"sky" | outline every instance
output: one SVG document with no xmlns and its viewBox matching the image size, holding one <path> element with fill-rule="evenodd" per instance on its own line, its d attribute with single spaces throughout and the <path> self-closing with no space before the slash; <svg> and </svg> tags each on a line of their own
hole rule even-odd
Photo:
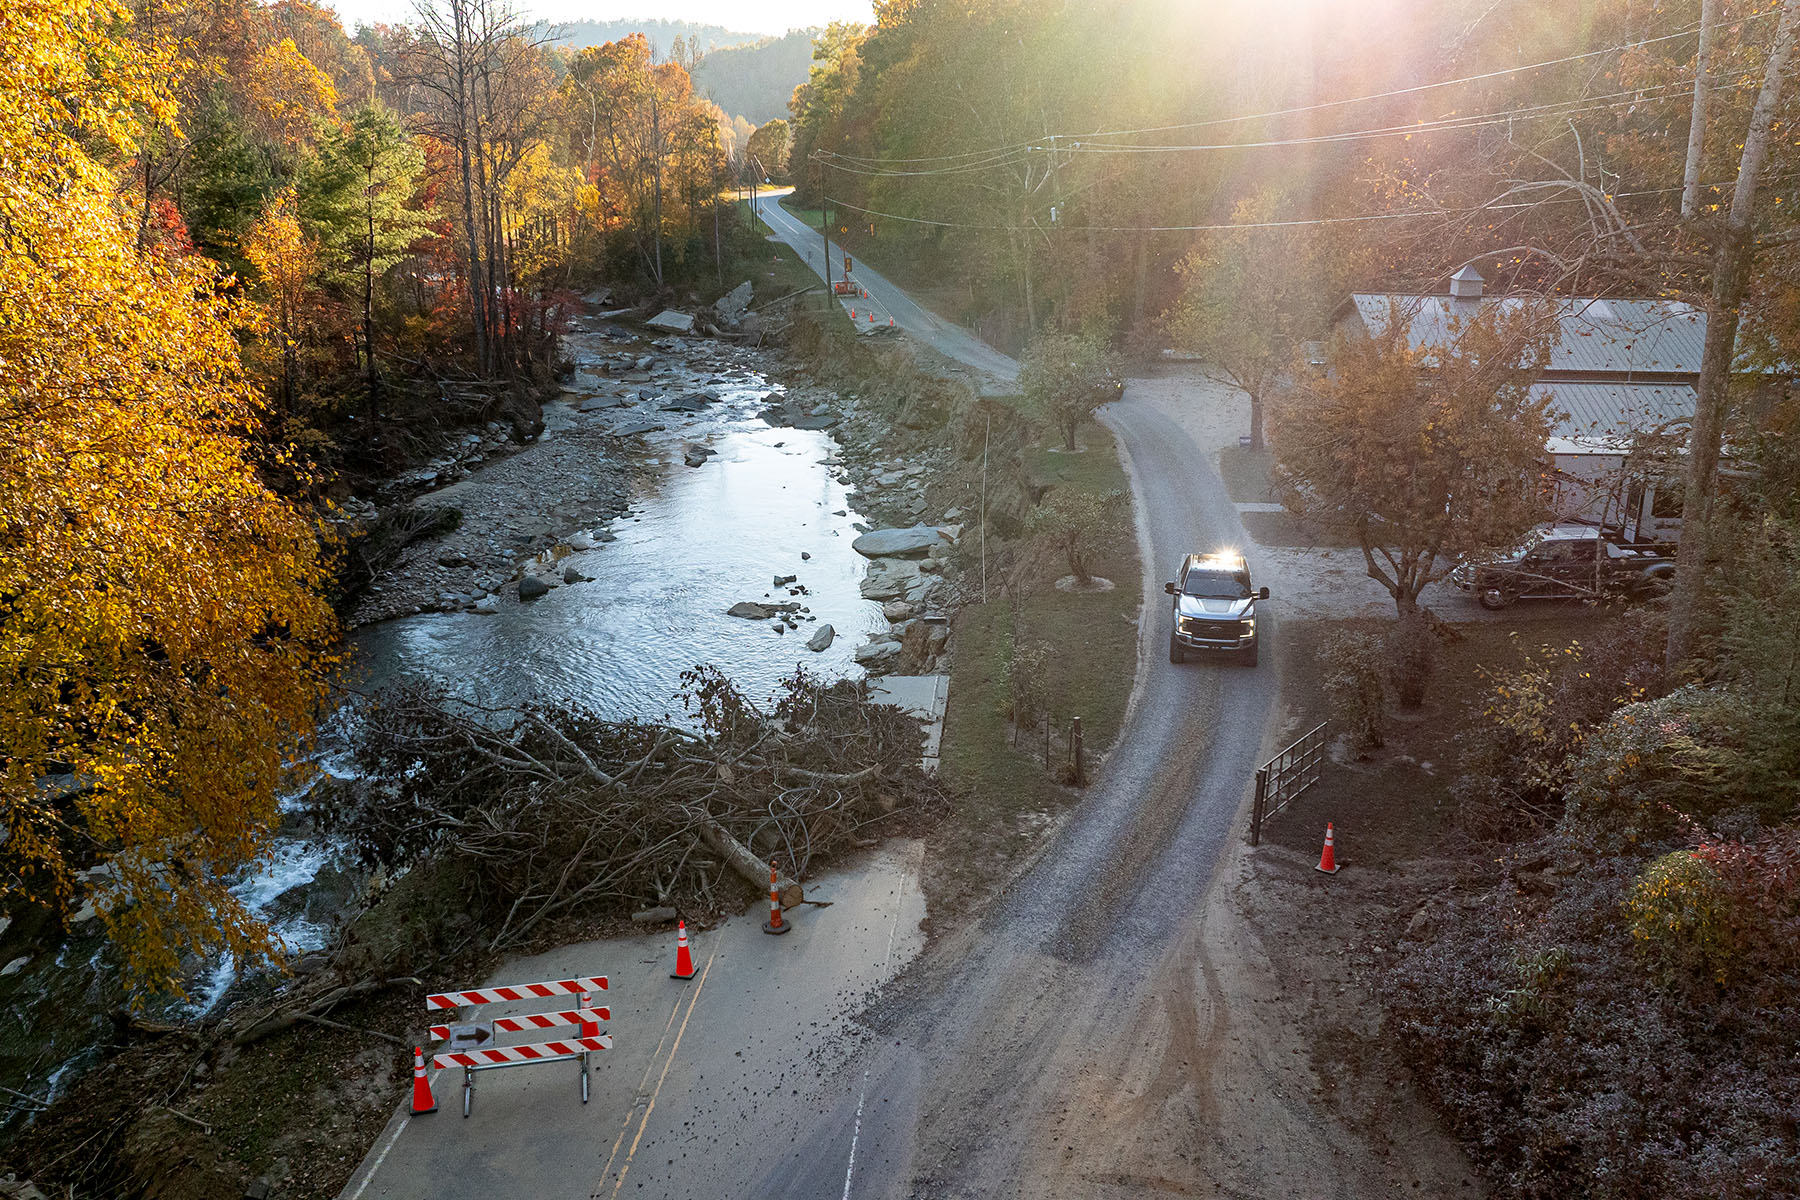
<svg viewBox="0 0 1800 1200">
<path fill-rule="evenodd" d="M 522 15 L 553 22 L 588 19 L 599 20 L 639 17 L 680 20 L 717 25 L 743 32 L 779 34 L 794 28 L 828 24 L 832 20 L 872 21 L 871 0 L 641 0 L 635 3 L 596 3 L 592 0 L 515 0 Z M 325 0 L 350 30 L 363 23 L 408 21 L 416 9 L 412 0 Z"/>
</svg>

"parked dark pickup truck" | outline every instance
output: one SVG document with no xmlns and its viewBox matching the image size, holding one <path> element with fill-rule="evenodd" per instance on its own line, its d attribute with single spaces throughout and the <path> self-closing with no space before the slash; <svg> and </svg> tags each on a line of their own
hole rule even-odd
<svg viewBox="0 0 1800 1200">
<path fill-rule="evenodd" d="M 1570 599 L 1641 598 L 1665 593 L 1672 584 L 1676 561 L 1659 546 L 1626 544 L 1613 539 L 1597 528 L 1581 525 L 1546 525 L 1538 528 L 1512 553 L 1490 560 L 1459 565 L 1450 575 L 1451 583 L 1489 609 L 1502 609 L 1521 599 Z"/>
</svg>

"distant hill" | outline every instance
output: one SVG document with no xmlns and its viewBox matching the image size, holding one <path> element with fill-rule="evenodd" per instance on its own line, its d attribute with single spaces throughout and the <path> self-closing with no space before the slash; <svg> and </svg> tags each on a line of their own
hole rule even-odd
<svg viewBox="0 0 1800 1200">
<path fill-rule="evenodd" d="M 718 49 L 705 54 L 696 75 L 696 87 L 729 114 L 741 116 L 756 125 L 789 116 L 788 102 L 795 88 L 807 80 L 811 59 L 813 38 L 819 30 L 795 30 L 779 38 L 767 38 L 750 44 Z"/>
<path fill-rule="evenodd" d="M 556 26 L 557 42 L 576 50 L 617 40 L 633 33 L 644 33 L 659 59 L 667 57 L 677 36 L 690 46 L 697 40 L 704 57 L 695 76 L 695 89 L 708 96 L 726 112 L 757 125 L 788 116 L 788 102 L 794 89 L 807 80 L 816 29 L 795 30 L 779 38 L 734 31 L 719 26 L 658 19 L 623 19 L 605 21 L 579 21 Z"/>
<path fill-rule="evenodd" d="M 763 40 L 764 35 L 730 30 L 720 26 L 659 19 L 619 19 L 602 21 L 578 21 L 559 24 L 553 27 L 557 34 L 556 41 L 577 50 L 616 41 L 633 33 L 643 33 L 649 41 L 657 58 L 666 58 L 677 36 L 690 44 L 698 38 L 702 54 L 724 47 L 735 47 Z"/>
</svg>

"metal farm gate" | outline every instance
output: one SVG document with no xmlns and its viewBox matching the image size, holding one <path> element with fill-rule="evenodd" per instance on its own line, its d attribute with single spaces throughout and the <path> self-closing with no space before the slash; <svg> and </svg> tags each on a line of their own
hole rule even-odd
<svg viewBox="0 0 1800 1200">
<path fill-rule="evenodd" d="M 1321 722 L 1258 769 L 1250 832 L 1250 845 L 1259 846 L 1262 824 L 1318 780 L 1326 748 L 1325 732 L 1328 722 Z"/>
</svg>

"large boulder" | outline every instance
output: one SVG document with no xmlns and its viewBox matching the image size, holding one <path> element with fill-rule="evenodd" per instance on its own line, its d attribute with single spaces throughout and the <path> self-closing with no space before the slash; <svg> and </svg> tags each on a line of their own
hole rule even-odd
<svg viewBox="0 0 1800 1200">
<path fill-rule="evenodd" d="M 913 598 L 912 593 L 919 585 L 918 563 L 906 560 L 881 560 L 872 565 L 860 588 L 862 596 L 866 599 L 883 602 Z"/>
<path fill-rule="evenodd" d="M 754 289 L 751 281 L 745 281 L 714 303 L 714 310 L 720 318 L 729 322 L 737 320 L 747 308 L 753 296 Z"/>
<path fill-rule="evenodd" d="M 901 643 L 894 641 L 878 641 L 861 646 L 855 651 L 854 658 L 857 663 L 866 665 L 883 661 L 899 654 L 902 648 Z"/>
<path fill-rule="evenodd" d="M 896 556 L 924 553 L 945 540 L 938 528 L 920 525 L 908 528 L 894 528 L 873 530 L 858 537 L 852 544 L 853 550 L 869 558 Z"/>
<path fill-rule="evenodd" d="M 735 604 L 726 611 L 726 615 L 751 620 L 764 620 L 774 615 L 776 609 L 770 606 L 766 606 L 755 602 L 743 601 Z"/>
<path fill-rule="evenodd" d="M 821 652 L 829 648 L 835 639 L 835 629 L 828 623 L 820 626 L 808 640 L 806 644 L 808 649 L 814 652 Z"/>
<path fill-rule="evenodd" d="M 680 333 L 690 333 L 694 326 L 694 318 L 690 315 L 672 310 L 665 310 L 646 322 L 650 327 Z"/>
<path fill-rule="evenodd" d="M 526 601 L 537 599 L 547 594 L 551 590 L 549 585 L 543 580 L 534 575 L 527 574 L 520 579 L 518 587 L 518 593 L 521 600 Z"/>
</svg>

